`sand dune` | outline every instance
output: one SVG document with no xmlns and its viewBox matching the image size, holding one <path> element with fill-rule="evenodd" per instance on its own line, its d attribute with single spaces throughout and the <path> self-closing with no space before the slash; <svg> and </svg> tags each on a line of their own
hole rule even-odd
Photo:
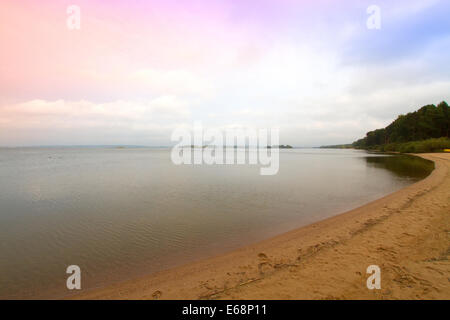
<svg viewBox="0 0 450 320">
<path fill-rule="evenodd" d="M 404 189 L 351 211 L 232 252 L 227 254 L 144 277 L 77 295 L 76 299 L 450 299 L 450 154 L 421 154 L 420 156 L 435 162 L 436 168 L 429 177 Z M 381 270 L 381 289 L 369 290 L 366 285 L 367 277 L 366 270 L 369 265 L 378 265 Z"/>
</svg>

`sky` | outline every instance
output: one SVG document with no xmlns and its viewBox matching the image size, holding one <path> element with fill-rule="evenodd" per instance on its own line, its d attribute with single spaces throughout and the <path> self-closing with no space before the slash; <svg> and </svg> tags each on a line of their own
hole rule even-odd
<svg viewBox="0 0 450 320">
<path fill-rule="evenodd" d="M 413 111 L 424 105 L 450 100 L 450 1 L 446 0 L 333 0 L 150 0 L 144 1 L 134 0 L 42 0 L 38 1 L 2 0 L 0 4 L 0 146 L 77 145 L 145 145 L 152 146 L 173 145 L 169 137 L 176 128 L 189 127 L 199 121 L 207 128 L 280 128 L 280 143 L 306 147 L 330 144 L 350 143 L 364 136 L 367 131 L 386 126 L 400 114 Z M 373 4 L 380 9 L 380 29 L 368 29 L 367 22 L 374 13 L 366 11 Z M 68 28 L 68 21 L 73 22 L 73 11 L 66 12 L 72 4 L 80 9 L 79 29 Z"/>
</svg>

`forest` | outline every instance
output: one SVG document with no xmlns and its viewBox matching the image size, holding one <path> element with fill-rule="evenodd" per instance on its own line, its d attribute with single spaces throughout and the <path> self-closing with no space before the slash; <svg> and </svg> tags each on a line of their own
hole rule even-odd
<svg viewBox="0 0 450 320">
<path fill-rule="evenodd" d="M 450 127 L 450 116 L 449 105 L 444 101 L 436 106 L 432 104 L 421 107 L 419 110 L 403 115 L 398 116 L 398 118 L 386 127 L 374 130 L 367 133 L 365 137 L 354 142 L 352 146 L 359 149 L 373 149 L 383 151 L 416 152 L 426 152 L 441 151 L 450 147 L 450 141 L 449 137 Z"/>
</svg>

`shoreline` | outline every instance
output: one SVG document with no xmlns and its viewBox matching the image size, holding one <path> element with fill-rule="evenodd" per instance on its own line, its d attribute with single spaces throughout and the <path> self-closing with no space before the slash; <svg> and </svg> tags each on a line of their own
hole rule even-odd
<svg viewBox="0 0 450 320">
<path fill-rule="evenodd" d="M 72 299 L 450 299 L 450 288 L 448 284 L 450 244 L 450 154 L 442 153 L 416 155 L 435 162 L 435 169 L 428 177 L 407 187 L 357 208 L 254 244 L 248 245 L 225 254 L 101 288 L 92 289 L 67 298 Z M 368 290 L 366 286 L 366 268 L 371 264 L 379 265 L 381 272 L 381 290 Z"/>
</svg>

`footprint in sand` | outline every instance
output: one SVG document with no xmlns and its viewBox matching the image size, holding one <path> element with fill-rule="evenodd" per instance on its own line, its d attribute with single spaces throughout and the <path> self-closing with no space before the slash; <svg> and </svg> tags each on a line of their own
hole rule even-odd
<svg viewBox="0 0 450 320">
<path fill-rule="evenodd" d="M 258 265 L 258 270 L 260 275 L 264 275 L 264 274 L 272 269 L 272 267 L 268 260 L 270 260 L 265 253 L 259 253 L 258 256 L 261 262 Z"/>
<path fill-rule="evenodd" d="M 153 299 L 156 300 L 160 298 L 162 294 L 162 292 L 158 290 L 156 291 L 152 294 Z"/>
<path fill-rule="evenodd" d="M 263 275 L 271 270 L 272 270 L 272 269 L 271 265 L 267 262 L 263 262 L 258 264 L 258 270 L 261 276 L 262 275 Z"/>
<path fill-rule="evenodd" d="M 267 255 L 263 253 L 259 253 L 258 255 L 258 259 L 259 258 L 263 260 L 268 260 L 268 259 Z"/>
</svg>

